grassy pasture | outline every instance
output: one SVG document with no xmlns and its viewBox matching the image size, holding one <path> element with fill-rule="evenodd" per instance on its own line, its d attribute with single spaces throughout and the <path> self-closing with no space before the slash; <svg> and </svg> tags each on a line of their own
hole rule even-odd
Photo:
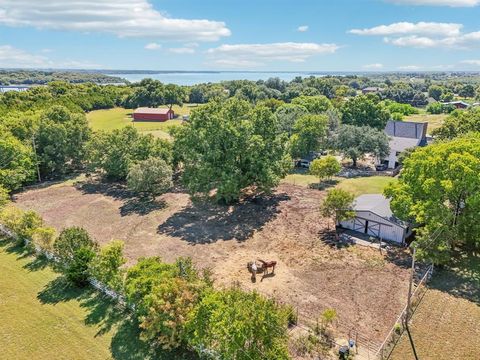
<svg viewBox="0 0 480 360">
<path fill-rule="evenodd" d="M 181 118 L 182 115 L 189 115 L 192 109 L 196 108 L 196 105 L 190 104 L 186 104 L 182 107 L 176 106 L 172 107 L 175 113 L 180 118 L 163 122 L 143 121 L 134 122 L 132 118 L 133 109 L 116 108 L 110 109 L 93 111 L 87 114 L 87 118 L 92 129 L 96 131 L 101 130 L 110 131 L 116 129 L 120 129 L 128 125 L 132 125 L 142 132 L 148 132 L 156 136 L 163 138 L 169 138 L 168 130 L 173 127 L 180 125 L 182 121 Z"/>
<path fill-rule="evenodd" d="M 383 176 L 372 176 L 370 177 L 361 177 L 346 179 L 337 177 L 330 185 L 336 184 L 336 187 L 350 192 L 357 196 L 364 194 L 382 193 L 385 186 L 391 182 L 397 181 L 397 179 L 395 178 Z M 318 178 L 307 173 L 291 173 L 283 181 L 283 182 L 300 186 L 309 187 L 316 187 L 318 183 Z"/>
<path fill-rule="evenodd" d="M 7 242 L 0 240 L 0 330 L 0 359 L 33 359 L 37 360 L 58 359 L 143 359 L 149 357 L 141 344 L 134 326 L 127 320 L 128 316 L 120 311 L 94 291 L 69 287 L 60 276 L 47 267 L 45 262 L 29 256 Z"/>
<path fill-rule="evenodd" d="M 419 113 L 421 114 L 416 114 L 405 117 L 404 121 L 421 122 L 427 122 L 428 126 L 427 133 L 431 134 L 431 131 L 438 128 L 442 125 L 448 114 L 437 114 Z"/>
</svg>

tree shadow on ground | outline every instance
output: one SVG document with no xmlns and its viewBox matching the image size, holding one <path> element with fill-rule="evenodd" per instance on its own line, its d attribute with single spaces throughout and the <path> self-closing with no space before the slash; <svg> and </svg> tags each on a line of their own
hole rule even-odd
<svg viewBox="0 0 480 360">
<path fill-rule="evenodd" d="M 307 186 L 311 189 L 320 190 L 318 191 L 323 191 L 330 188 L 335 187 L 339 182 L 339 180 L 335 179 L 329 179 L 331 180 L 327 180 L 317 183 L 312 183 Z"/>
<path fill-rule="evenodd" d="M 38 293 L 37 297 L 42 304 L 49 304 L 54 305 L 63 302 L 68 302 L 74 300 L 78 302 L 80 307 L 86 310 L 86 316 L 84 320 L 86 326 L 94 326 L 98 328 L 96 337 L 105 335 L 111 332 L 112 336 L 110 347 L 113 359 L 125 360 L 136 359 L 172 359 L 176 357 L 166 357 L 154 356 L 150 347 L 140 339 L 140 333 L 138 325 L 133 319 L 129 311 L 119 306 L 118 303 L 90 287 L 79 288 L 69 284 L 64 277 L 60 276 L 46 285 L 43 290 Z"/>
<path fill-rule="evenodd" d="M 86 194 L 100 194 L 114 198 L 123 202 L 122 206 L 120 206 L 120 213 L 121 217 L 135 214 L 143 216 L 155 211 L 164 209 L 167 205 L 165 201 L 159 200 L 155 200 L 139 197 L 133 192 L 128 190 L 124 184 L 109 182 L 85 182 L 77 184 L 77 189 Z"/>
<path fill-rule="evenodd" d="M 325 244 L 332 248 L 340 249 L 349 247 L 355 244 L 354 242 L 346 236 L 344 236 L 345 234 L 340 232 L 337 238 L 335 229 L 323 229 L 318 232 L 318 236 L 321 241 Z"/>
<path fill-rule="evenodd" d="M 231 240 L 244 241 L 250 237 L 256 231 L 262 229 L 265 224 L 276 217 L 280 210 L 278 208 L 281 202 L 291 199 L 286 193 L 257 197 L 229 206 L 216 204 L 209 202 L 196 202 L 173 215 L 158 227 L 157 232 L 180 238 L 192 244 L 201 244 L 212 243 L 221 240 Z"/>
<path fill-rule="evenodd" d="M 467 254 L 463 253 L 461 254 L 457 254 L 452 260 L 452 264 L 441 268 L 437 267 L 434 272 L 432 279 L 429 285 L 430 287 L 450 294 L 451 295 L 469 300 L 480 306 L 480 258 L 479 254 Z"/>
<path fill-rule="evenodd" d="M 46 256 L 42 255 L 39 255 L 35 257 L 31 261 L 23 266 L 23 268 L 31 272 L 33 271 L 37 271 L 42 270 L 49 266 L 50 263 Z"/>
</svg>

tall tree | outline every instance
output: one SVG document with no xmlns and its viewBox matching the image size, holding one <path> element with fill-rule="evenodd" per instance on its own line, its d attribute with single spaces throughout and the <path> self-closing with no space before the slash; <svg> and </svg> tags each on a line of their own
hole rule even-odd
<svg viewBox="0 0 480 360">
<path fill-rule="evenodd" d="M 176 130 L 174 134 L 174 150 L 183 166 L 182 180 L 192 195 L 199 194 L 208 195 L 215 190 L 217 200 L 227 202 L 235 201 L 239 199 L 244 189 L 249 188 L 259 192 L 270 192 L 279 182 L 291 165 L 291 160 L 287 153 L 286 139 L 283 135 L 279 135 L 277 119 L 268 108 L 262 106 L 252 107 L 249 103 L 236 99 L 231 99 L 224 103 L 210 103 L 194 112 L 188 124 Z"/>
<path fill-rule="evenodd" d="M 318 96 L 301 96 L 293 99 L 291 103 L 296 105 L 300 105 L 305 107 L 309 113 L 314 114 L 321 114 L 328 110 L 328 109 L 332 108 L 332 104 L 330 100 L 325 96 L 322 95 Z"/>
<path fill-rule="evenodd" d="M 352 98 L 345 102 L 342 108 L 342 123 L 347 125 L 364 126 L 369 126 L 381 130 L 385 128 L 387 122 L 390 118 L 390 114 L 386 108 L 380 103 L 378 97 L 375 96 L 363 95 Z"/>
<path fill-rule="evenodd" d="M 173 174 L 171 165 L 167 164 L 163 159 L 150 157 L 146 160 L 140 161 L 130 166 L 127 178 L 127 184 L 128 188 L 138 193 L 147 195 L 153 197 L 165 193 L 173 186 L 172 177 Z"/>
<path fill-rule="evenodd" d="M 393 211 L 399 218 L 413 222 L 420 225 L 417 235 L 416 243 L 419 250 L 419 255 L 437 263 L 447 262 L 453 250 L 458 246 L 463 246 L 480 249 L 480 225 L 478 221 L 480 209 L 480 138 L 478 134 L 463 138 L 458 138 L 448 142 L 439 142 L 424 148 L 418 149 L 405 159 L 400 177 L 397 184 L 392 184 L 386 188 L 385 193 L 391 200 L 391 207 Z"/>
<path fill-rule="evenodd" d="M 354 195 L 344 190 L 340 189 L 333 189 L 327 192 L 327 196 L 321 205 L 320 209 L 322 216 L 327 217 L 332 219 L 334 223 L 334 228 L 340 222 L 352 219 L 355 215 L 355 211 L 353 210 L 354 200 Z"/>
<path fill-rule="evenodd" d="M 326 141 L 327 127 L 328 119 L 326 115 L 304 115 L 298 119 L 293 128 L 293 134 L 290 139 L 291 145 L 291 152 L 293 157 L 300 157 L 305 156 L 312 152 L 320 151 L 322 146 L 325 145 Z"/>
<path fill-rule="evenodd" d="M 370 153 L 379 158 L 383 158 L 389 154 L 389 144 L 387 135 L 383 132 L 367 126 L 360 127 L 349 125 L 341 125 L 335 139 L 335 146 L 344 156 L 352 159 L 354 168 L 357 164 L 357 160 Z"/>
</svg>

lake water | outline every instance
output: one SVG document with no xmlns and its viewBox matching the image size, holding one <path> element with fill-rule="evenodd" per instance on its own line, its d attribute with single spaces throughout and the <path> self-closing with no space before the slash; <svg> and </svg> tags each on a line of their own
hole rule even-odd
<svg viewBox="0 0 480 360">
<path fill-rule="evenodd" d="M 121 77 L 131 82 L 138 82 L 145 78 L 150 78 L 158 80 L 164 83 L 171 83 L 179 85 L 187 85 L 187 86 L 209 82 L 214 83 L 231 80 L 250 80 L 254 81 L 261 80 L 267 80 L 268 78 L 277 77 L 288 82 L 298 76 L 305 77 L 310 76 L 310 73 L 304 72 L 166 72 L 164 73 L 135 73 L 113 74 L 107 74 L 109 75 Z M 315 76 L 321 76 L 323 75 L 317 74 Z"/>
</svg>

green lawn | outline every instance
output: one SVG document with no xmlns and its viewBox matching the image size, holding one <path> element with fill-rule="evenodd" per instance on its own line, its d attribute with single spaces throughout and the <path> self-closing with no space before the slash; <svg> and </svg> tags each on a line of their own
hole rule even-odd
<svg viewBox="0 0 480 360">
<path fill-rule="evenodd" d="M 110 302 L 105 300 L 97 293 L 91 290 L 82 290 L 67 286 L 59 275 L 55 273 L 43 262 L 29 256 L 4 241 L 0 241 L 0 359 L 26 359 L 30 360 L 69 359 L 144 359 L 149 357 L 139 341 L 135 326 L 128 320 L 128 316 L 118 309 Z"/>
<path fill-rule="evenodd" d="M 433 114 L 422 113 L 418 114 L 412 115 L 405 117 L 404 121 L 421 122 L 428 122 L 428 126 L 427 133 L 431 133 L 431 131 L 440 127 L 443 123 L 445 119 L 448 115 L 446 114 Z"/>
<path fill-rule="evenodd" d="M 384 188 L 391 182 L 396 182 L 397 178 L 382 176 L 373 176 L 369 177 L 363 177 L 347 179 L 342 179 L 336 187 L 350 192 L 357 196 L 364 194 L 371 194 L 382 193 Z"/>
<path fill-rule="evenodd" d="M 190 104 L 186 104 L 182 107 L 176 106 L 173 107 L 175 114 L 180 115 L 178 119 L 171 120 L 163 122 L 133 122 L 132 115 L 133 109 L 116 108 L 104 110 L 99 110 L 93 111 L 87 114 L 87 118 L 92 129 L 95 130 L 106 130 L 108 131 L 122 128 L 128 125 L 132 125 L 142 132 L 151 132 L 153 135 L 161 137 L 168 137 L 168 129 L 172 127 L 180 125 L 182 121 L 181 118 L 182 115 L 189 115 L 192 109 L 196 108 L 196 105 Z"/>
<path fill-rule="evenodd" d="M 395 178 L 383 176 L 372 176 L 370 177 L 362 177 L 347 179 L 338 177 L 333 180 L 337 182 L 336 187 L 343 189 L 352 193 L 356 196 L 363 194 L 367 194 L 382 193 L 385 186 L 391 182 L 397 181 L 397 179 Z M 306 187 L 309 186 L 314 187 L 318 186 L 318 178 L 309 174 L 297 172 L 298 173 L 289 174 L 283 181 L 283 182 Z"/>
</svg>

